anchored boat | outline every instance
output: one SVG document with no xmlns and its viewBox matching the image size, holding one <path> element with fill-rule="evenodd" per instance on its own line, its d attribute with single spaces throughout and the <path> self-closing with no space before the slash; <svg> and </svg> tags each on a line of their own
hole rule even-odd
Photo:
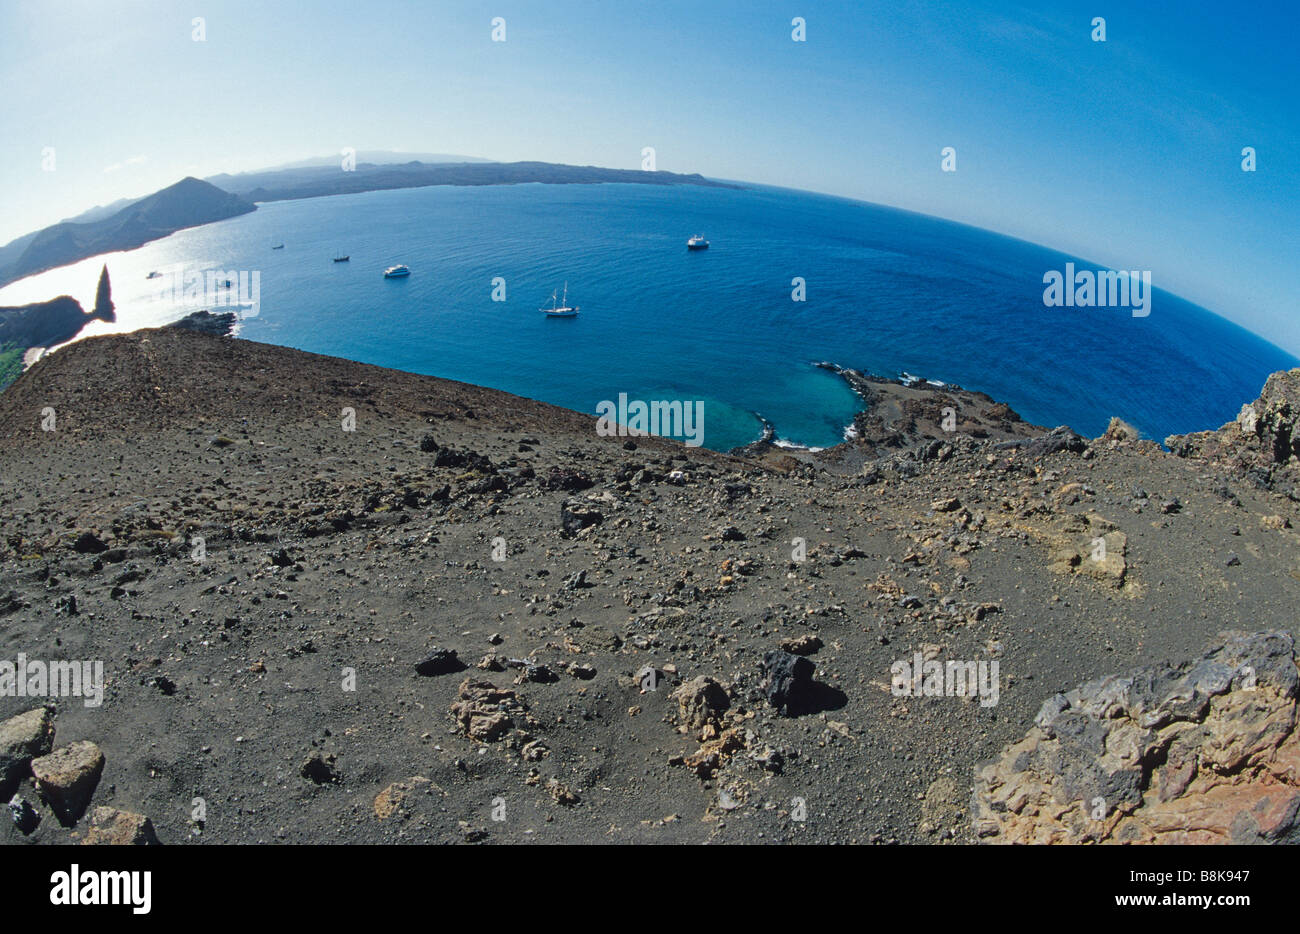
<svg viewBox="0 0 1300 934">
<path fill-rule="evenodd" d="M 573 317 L 578 315 L 579 311 L 578 306 L 567 306 L 567 280 L 564 286 L 563 299 L 557 299 L 559 289 L 552 293 L 552 307 L 538 309 L 548 316 L 553 317 Z"/>
</svg>

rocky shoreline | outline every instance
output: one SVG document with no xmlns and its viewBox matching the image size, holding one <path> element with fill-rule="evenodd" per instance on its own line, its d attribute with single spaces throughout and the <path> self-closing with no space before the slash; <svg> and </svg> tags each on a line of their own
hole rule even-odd
<svg viewBox="0 0 1300 934">
<path fill-rule="evenodd" d="M 170 323 L 166 327 L 194 331 L 214 336 L 229 336 L 233 333 L 237 323 L 237 315 L 232 312 L 220 312 L 216 313 L 206 310 L 200 310 L 189 314 L 177 321 Z"/>
<path fill-rule="evenodd" d="M 822 360 L 813 366 L 839 375 L 862 401 L 862 407 L 846 430 L 844 443 L 823 449 L 811 449 L 779 443 L 776 426 L 756 413 L 763 426 L 762 438 L 728 453 L 793 470 L 800 462 L 859 467 L 872 460 L 930 444 L 941 444 L 962 437 L 1017 443 L 1042 436 L 1047 430 L 1025 421 L 1009 407 L 984 394 L 950 384 L 933 383 L 919 378 L 893 378 L 869 374 Z"/>
<path fill-rule="evenodd" d="M 593 418 L 489 390 L 175 327 L 81 340 L 37 362 L 0 396 L 0 621 L 10 663 L 102 662 L 103 702 L 5 693 L 0 663 L 0 757 L 12 819 L 0 826 L 3 843 L 132 842 L 697 842 L 940 843 L 1035 839 L 1161 840 L 1178 814 L 1214 814 L 1203 825 L 1245 840 L 1241 814 L 1267 798 L 1270 810 L 1250 839 L 1291 840 L 1296 812 L 1277 780 L 1293 747 L 1294 697 L 1286 667 L 1300 585 L 1292 412 L 1300 412 L 1300 371 L 1275 375 L 1247 418 L 1164 449 L 1116 427 L 1097 440 L 1028 425 L 989 397 L 959 389 L 852 376 L 871 401 L 854 442 L 816 453 L 778 449 L 722 454 L 654 438 L 601 438 Z M 899 682 L 899 664 L 996 673 L 996 694 L 949 693 L 926 678 Z M 1120 790 L 1094 828 L 1070 823 L 1098 781 Z M 1204 685 L 1206 701 L 1174 708 L 1180 678 Z M 1057 790 L 1047 774 L 1060 754 L 1080 778 Z M 1206 681 L 1222 659 L 1256 678 Z M 1173 716 L 1142 735 L 1148 711 Z M 1009 752 L 1029 739 L 1037 752 L 1022 761 Z M 1221 754 L 1228 736 L 1245 758 Z"/>
<path fill-rule="evenodd" d="M 0 353 L 7 358 L 7 364 L 0 371 L 0 391 L 23 370 L 50 348 L 75 338 L 87 324 L 96 319 L 111 322 L 116 320 L 108 271 L 105 264 L 99 279 L 95 303 L 88 314 L 74 298 L 64 295 L 48 301 L 13 307 L 0 307 Z"/>
</svg>

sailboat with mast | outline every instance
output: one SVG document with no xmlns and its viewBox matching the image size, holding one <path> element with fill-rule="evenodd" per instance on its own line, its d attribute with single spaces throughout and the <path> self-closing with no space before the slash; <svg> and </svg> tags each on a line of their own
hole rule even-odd
<svg viewBox="0 0 1300 934">
<path fill-rule="evenodd" d="M 564 285 L 563 299 L 559 298 L 559 290 L 554 290 L 552 298 L 552 306 L 549 308 L 541 308 L 540 310 L 550 317 L 574 317 L 578 315 L 579 311 L 578 306 L 568 306 L 567 301 L 567 280 Z"/>
</svg>

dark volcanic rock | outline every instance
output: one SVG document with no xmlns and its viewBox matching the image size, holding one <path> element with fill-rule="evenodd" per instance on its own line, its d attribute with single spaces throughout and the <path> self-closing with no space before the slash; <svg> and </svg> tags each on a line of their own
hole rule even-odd
<svg viewBox="0 0 1300 934">
<path fill-rule="evenodd" d="M 762 667 L 765 678 L 764 692 L 770 703 L 784 715 L 790 716 L 802 712 L 812 706 L 814 695 L 813 675 L 815 671 L 815 665 L 806 658 L 787 652 L 773 650 L 763 656 Z"/>
<path fill-rule="evenodd" d="M 41 819 L 39 814 L 27 799 L 19 795 L 14 795 L 7 805 L 11 818 L 16 826 L 23 835 L 30 835 L 39 824 Z"/>
<path fill-rule="evenodd" d="M 603 520 L 603 514 L 591 506 L 579 500 L 570 500 L 563 504 L 561 511 L 561 525 L 566 535 L 573 536 L 583 529 L 600 524 Z"/>
<path fill-rule="evenodd" d="M 552 469 L 543 484 L 546 489 L 559 490 L 570 492 L 577 492 L 591 488 L 594 484 L 592 478 L 582 472 L 575 469 L 557 466 Z"/>
<path fill-rule="evenodd" d="M 108 545 L 91 532 L 85 531 L 80 534 L 74 541 L 72 546 L 74 551 L 84 554 L 98 554 L 108 550 Z"/>
<path fill-rule="evenodd" d="M 201 310 L 192 313 L 177 321 L 166 326 L 171 328 L 190 330 L 217 336 L 227 336 L 232 333 L 238 317 L 232 312 L 226 312 L 214 313 L 207 310 Z"/>
<path fill-rule="evenodd" d="M 950 388 L 871 383 L 876 442 L 802 453 L 791 470 L 644 436 L 633 453 L 595 434 L 590 416 L 466 385 L 173 328 L 88 338 L 45 357 L 0 396 L 0 614 L 13 658 L 103 658 L 110 688 L 100 709 L 60 699 L 59 746 L 86 736 L 102 746 L 108 764 L 83 818 L 64 829 L 26 786 L 19 789 L 44 819 L 26 841 L 57 844 L 85 840 L 97 805 L 149 814 L 164 842 L 461 843 L 460 819 L 488 828 L 491 842 L 726 843 L 973 843 L 970 767 L 1025 736 L 1043 698 L 1097 676 L 1190 655 L 1228 619 L 1260 620 L 1260 628 L 1293 629 L 1300 505 L 1210 464 L 1189 463 L 1140 441 L 1101 441 L 1038 461 L 993 446 L 1030 430 Z M 1124 823 L 1092 834 L 1103 840 L 1176 838 L 1174 827 L 1226 827 L 1221 839 L 1287 839 L 1294 787 L 1289 707 L 1255 652 L 1254 687 L 1219 694 L 1137 682 L 1109 717 L 1060 695 L 1039 738 L 988 797 L 1005 808 L 995 839 L 1077 839 L 1053 826 L 1090 818 L 1094 785 Z M 1000 659 L 1006 683 L 996 708 L 954 696 L 902 699 L 887 684 L 891 661 L 917 652 L 936 660 Z M 414 669 L 437 647 L 459 651 L 470 668 L 452 677 L 421 677 Z M 367 804 L 382 787 L 408 783 L 406 803 L 385 820 Z M 556 467 L 594 477 L 595 488 L 575 493 L 542 488 Z M 365 413 L 363 431 L 341 432 L 335 415 L 347 405 Z M 571 811 L 546 794 L 553 776 L 582 799 Z M 79 555 L 71 544 L 85 530 L 111 547 Z M 41 430 L 42 407 L 59 412 L 58 432 Z M 10 697 L 0 721 L 38 703 Z M 792 817 L 793 795 L 809 803 L 808 821 Z M 201 794 L 215 812 L 198 818 L 189 803 Z M 107 826 L 134 837 L 134 817 Z M 0 839 L 26 842 L 5 819 Z M 460 467 L 432 465 L 445 447 Z M 745 541 L 722 541 L 728 526 L 743 530 Z M 318 764 L 299 778 L 305 756 L 319 752 Z M 55 608 L 75 594 L 78 616 Z M 1056 780 L 1080 797 L 1056 799 Z M 886 769 L 891 754 L 916 767 Z M 491 819 L 500 796 L 508 820 Z"/>
<path fill-rule="evenodd" d="M 1087 441 L 1067 426 L 1060 426 L 1042 436 L 1026 440 L 1014 440 L 996 445 L 996 449 L 1014 449 L 1028 458 L 1037 458 L 1065 451 L 1078 454 L 1087 448 Z"/>
<path fill-rule="evenodd" d="M 416 672 L 423 676 L 435 676 L 463 671 L 467 667 L 458 657 L 455 649 L 439 648 L 434 648 L 427 657 L 420 661 L 415 667 Z"/>
<path fill-rule="evenodd" d="M 496 473 L 496 467 L 488 457 L 473 451 L 452 449 L 444 447 L 437 450 L 434 461 L 434 467 L 445 467 L 472 470 L 487 474 Z"/>
<path fill-rule="evenodd" d="M 111 285 L 106 263 L 102 268 L 96 294 L 96 300 L 92 312 L 94 317 L 111 322 L 115 320 L 114 307 L 111 297 Z"/>
</svg>

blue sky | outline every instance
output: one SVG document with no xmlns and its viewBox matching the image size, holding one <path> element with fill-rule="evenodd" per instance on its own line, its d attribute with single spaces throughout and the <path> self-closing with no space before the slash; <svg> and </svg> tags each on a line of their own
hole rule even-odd
<svg viewBox="0 0 1300 934">
<path fill-rule="evenodd" d="M 1110 2 L 1022 4 L 995 2 L 622 2 L 324 2 L 0 1 L 0 132 L 7 156 L 0 174 L 0 243 L 100 203 L 153 191 L 184 176 L 246 170 L 343 149 L 395 149 L 636 168 L 644 146 L 655 147 L 658 168 L 807 189 L 907 208 L 996 230 L 1124 269 L 1151 269 L 1154 282 L 1300 353 L 1300 118 L 1297 10 L 1292 3 Z M 957 172 L 940 172 L 940 150 L 956 148 Z M 1240 171 L 1244 146 L 1257 149 L 1258 171 Z M 1091 41 L 1094 16 L 1106 17 L 1107 42 Z M 491 19 L 506 19 L 506 42 L 491 42 Z M 791 19 L 807 22 L 807 42 L 791 41 Z M 205 18 L 206 42 L 192 41 L 194 16 Z M 55 147 L 55 172 L 42 171 L 43 148 Z"/>
</svg>

